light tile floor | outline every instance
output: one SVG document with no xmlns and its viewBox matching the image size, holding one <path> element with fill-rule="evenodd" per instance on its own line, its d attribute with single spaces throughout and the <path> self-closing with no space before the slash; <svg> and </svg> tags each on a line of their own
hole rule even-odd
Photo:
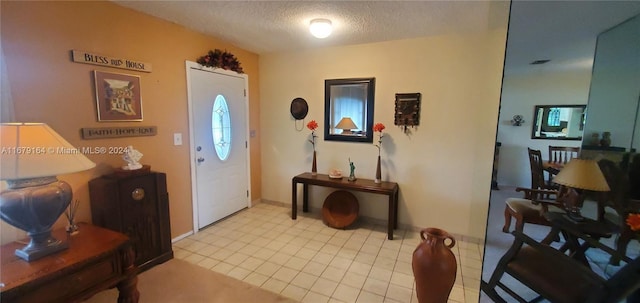
<svg viewBox="0 0 640 303">
<path fill-rule="evenodd" d="M 358 221 L 353 228 L 342 230 L 327 227 L 317 214 L 299 214 L 297 220 L 291 220 L 289 207 L 260 203 L 254 207 L 241 211 L 202 230 L 196 234 L 174 243 L 175 257 L 252 284 L 301 302 L 417 302 L 414 279 L 411 266 L 412 253 L 421 240 L 418 232 L 400 229 L 395 231 L 393 240 L 387 240 L 386 226 Z M 478 302 L 483 250 L 482 245 L 457 240 L 453 249 L 458 263 L 457 278 L 448 302 Z"/>
</svg>

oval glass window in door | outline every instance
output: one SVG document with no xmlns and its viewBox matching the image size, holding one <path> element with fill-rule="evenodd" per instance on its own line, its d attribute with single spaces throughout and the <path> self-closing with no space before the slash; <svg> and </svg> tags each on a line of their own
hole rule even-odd
<svg viewBox="0 0 640 303">
<path fill-rule="evenodd" d="M 230 116 L 226 100 L 222 95 L 217 95 L 212 110 L 212 138 L 216 153 L 220 160 L 224 161 L 228 158 L 231 145 L 231 127 Z"/>
</svg>

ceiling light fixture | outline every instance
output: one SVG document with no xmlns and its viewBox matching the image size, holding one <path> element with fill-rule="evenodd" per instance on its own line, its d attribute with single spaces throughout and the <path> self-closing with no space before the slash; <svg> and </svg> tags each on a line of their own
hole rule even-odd
<svg viewBox="0 0 640 303">
<path fill-rule="evenodd" d="M 328 37 L 331 34 L 332 30 L 332 24 L 330 20 L 326 19 L 313 19 L 310 23 L 310 31 L 313 36 L 320 39 Z"/>
</svg>

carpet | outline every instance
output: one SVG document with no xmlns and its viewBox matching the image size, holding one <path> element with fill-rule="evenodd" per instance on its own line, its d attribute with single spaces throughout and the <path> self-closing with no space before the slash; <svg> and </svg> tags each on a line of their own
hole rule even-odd
<svg viewBox="0 0 640 303">
<path fill-rule="evenodd" d="M 138 276 L 138 289 L 140 293 L 140 303 L 161 303 L 185 302 L 196 303 L 200 302 L 213 303 L 241 303 L 245 302 L 278 303 L 291 303 L 295 301 L 280 295 L 265 290 L 255 286 L 200 267 L 179 259 L 173 259 L 148 270 Z M 110 303 L 117 302 L 118 289 L 110 289 L 94 296 L 85 302 L 90 303 Z"/>
</svg>

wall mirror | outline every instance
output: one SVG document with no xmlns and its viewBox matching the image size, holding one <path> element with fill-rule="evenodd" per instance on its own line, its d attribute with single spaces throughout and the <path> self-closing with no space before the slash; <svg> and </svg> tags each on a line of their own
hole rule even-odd
<svg viewBox="0 0 640 303">
<path fill-rule="evenodd" d="M 375 78 L 354 78 L 350 79 L 333 79 L 325 80 L 325 140 L 336 141 L 367 142 L 373 142 L 373 122 L 374 106 Z"/>
<path fill-rule="evenodd" d="M 586 105 L 535 105 L 534 120 L 532 131 L 532 139 L 563 140 L 581 140 L 583 136 L 584 125 L 586 117 Z"/>
<path fill-rule="evenodd" d="M 582 141 L 583 148 L 598 146 L 593 141 L 588 139 L 606 132 L 610 133 L 611 144 L 607 148 L 611 150 L 628 151 L 634 152 L 640 148 L 640 45 L 640 15 L 637 15 L 598 35 L 588 103 L 588 120 L 585 126 L 586 139 Z"/>
</svg>

